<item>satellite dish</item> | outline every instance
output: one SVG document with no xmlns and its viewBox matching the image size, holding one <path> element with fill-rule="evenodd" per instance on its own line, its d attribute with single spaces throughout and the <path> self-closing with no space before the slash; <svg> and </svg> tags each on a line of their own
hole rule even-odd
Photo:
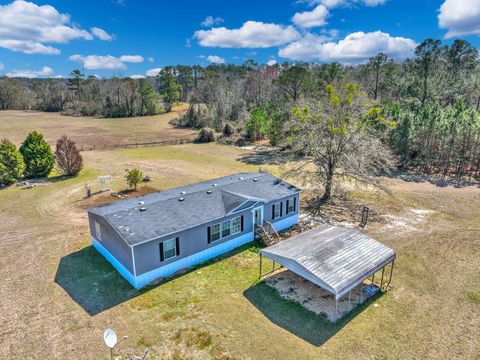
<svg viewBox="0 0 480 360">
<path fill-rule="evenodd" d="M 117 343 L 117 336 L 114 330 L 109 328 L 105 330 L 104 335 L 104 339 L 105 343 L 109 348 L 113 349 Z"/>
</svg>

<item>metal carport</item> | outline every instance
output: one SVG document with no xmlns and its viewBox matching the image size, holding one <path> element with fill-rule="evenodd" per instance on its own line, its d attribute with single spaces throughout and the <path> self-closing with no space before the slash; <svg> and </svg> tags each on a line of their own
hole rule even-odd
<svg viewBox="0 0 480 360">
<path fill-rule="evenodd" d="M 315 228 L 304 232 L 264 249 L 260 250 L 260 274 L 262 278 L 262 256 L 273 260 L 273 270 L 276 262 L 291 271 L 331 293 L 335 298 L 335 322 L 337 318 L 338 300 L 349 294 L 349 309 L 350 303 L 351 290 L 363 283 L 365 279 L 372 277 L 373 284 L 375 272 L 382 271 L 380 289 L 389 287 L 393 271 L 393 267 L 396 256 L 395 251 L 357 230 L 338 227 L 327 224 L 323 224 Z M 385 267 L 391 263 L 388 281 L 384 284 L 384 277 Z"/>
</svg>

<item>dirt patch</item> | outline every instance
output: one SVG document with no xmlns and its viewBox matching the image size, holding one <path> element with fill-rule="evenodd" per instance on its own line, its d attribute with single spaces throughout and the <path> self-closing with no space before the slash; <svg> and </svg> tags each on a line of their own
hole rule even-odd
<svg viewBox="0 0 480 360">
<path fill-rule="evenodd" d="M 333 295 L 321 288 L 297 275 L 287 270 L 281 270 L 269 276 L 265 281 L 267 285 L 277 290 L 281 297 L 294 302 L 298 303 L 308 310 L 318 315 L 325 316 L 329 321 L 334 321 L 335 300 Z M 361 285 L 352 290 L 350 308 L 349 307 L 348 295 L 339 301 L 338 312 L 339 316 L 343 316 L 356 306 L 366 300 L 366 296 L 361 296 Z"/>
<path fill-rule="evenodd" d="M 149 186 L 145 185 L 140 187 L 135 190 L 127 189 L 116 193 L 108 192 L 97 193 L 88 198 L 84 198 L 77 202 L 77 206 L 82 209 L 87 209 L 91 207 L 99 206 L 104 205 L 115 202 L 120 200 L 125 199 L 133 198 L 149 194 L 154 192 L 158 192 L 159 190 Z"/>
</svg>

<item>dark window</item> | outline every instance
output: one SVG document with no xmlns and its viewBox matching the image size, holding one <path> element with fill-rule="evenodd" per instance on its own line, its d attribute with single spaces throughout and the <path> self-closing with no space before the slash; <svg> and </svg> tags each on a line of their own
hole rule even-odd
<svg viewBox="0 0 480 360">
<path fill-rule="evenodd" d="M 295 198 L 287 200 L 287 214 L 289 214 L 295 212 Z"/>
<path fill-rule="evenodd" d="M 216 224 L 211 227 L 210 236 L 210 240 L 213 241 L 219 240 L 221 236 L 220 231 L 220 224 Z"/>
<path fill-rule="evenodd" d="M 281 203 L 276 203 L 278 204 L 274 204 L 272 208 L 272 218 L 275 219 L 281 217 Z"/>
<path fill-rule="evenodd" d="M 170 239 L 163 242 L 163 256 L 164 260 L 166 260 L 174 257 L 177 256 L 177 252 L 176 245 L 177 242 L 176 239 Z"/>
</svg>

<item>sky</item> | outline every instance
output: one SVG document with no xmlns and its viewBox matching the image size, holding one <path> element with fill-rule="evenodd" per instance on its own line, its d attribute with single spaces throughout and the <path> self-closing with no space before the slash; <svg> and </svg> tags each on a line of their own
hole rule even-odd
<svg viewBox="0 0 480 360">
<path fill-rule="evenodd" d="M 322 63 L 336 61 L 346 64 L 361 64 L 379 52 L 383 52 L 398 60 L 412 55 L 415 47 L 426 38 L 442 39 L 448 44 L 460 37 L 480 48 L 480 0 L 208 0 L 201 1 L 187 0 L 86 0 L 6 1 L 0 0 L 0 75 L 31 77 L 67 77 L 73 69 L 81 69 L 88 75 L 96 75 L 101 77 L 124 76 L 141 77 L 155 74 L 166 65 L 202 65 L 226 63 L 241 64 L 250 58 L 260 63 L 307 61 Z"/>
</svg>

